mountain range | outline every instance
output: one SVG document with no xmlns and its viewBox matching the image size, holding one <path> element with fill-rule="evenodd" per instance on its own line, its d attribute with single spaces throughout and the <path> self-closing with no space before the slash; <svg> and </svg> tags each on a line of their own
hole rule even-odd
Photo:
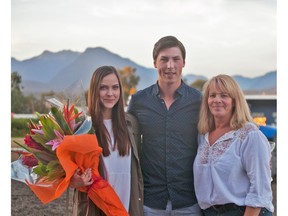
<svg viewBox="0 0 288 216">
<path fill-rule="evenodd" d="M 86 91 L 89 86 L 90 79 L 95 69 L 100 66 L 105 65 L 112 65 L 119 69 L 129 66 L 136 69 L 135 74 L 140 77 L 137 87 L 138 90 L 149 86 L 155 83 L 157 79 L 157 71 L 153 68 L 144 67 L 127 58 L 124 58 L 101 47 L 94 48 L 88 48 L 82 53 L 69 50 L 65 50 L 58 52 L 45 51 L 41 54 L 32 58 L 20 61 L 12 57 L 11 60 L 11 72 L 17 71 L 21 75 L 24 94 L 35 93 L 33 94 L 38 94 L 42 92 L 53 91 L 55 92 L 64 90 L 65 88 L 82 79 L 83 87 Z M 249 78 L 238 75 L 233 76 L 246 94 L 276 94 L 276 70 L 274 71 L 266 72 L 264 75 L 252 78 Z M 207 77 L 188 73 L 187 75 L 183 75 L 183 79 L 189 84 L 190 84 L 199 79 L 203 80 L 207 80 Z"/>
</svg>

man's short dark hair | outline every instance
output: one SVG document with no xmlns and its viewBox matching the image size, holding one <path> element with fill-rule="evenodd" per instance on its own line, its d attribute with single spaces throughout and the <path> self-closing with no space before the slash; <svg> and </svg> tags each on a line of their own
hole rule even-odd
<svg viewBox="0 0 288 216">
<path fill-rule="evenodd" d="M 185 62 L 186 55 L 186 51 L 184 46 L 176 37 L 172 36 L 166 36 L 161 38 L 155 43 L 153 51 L 153 59 L 155 62 L 161 50 L 168 48 L 175 47 L 179 47 L 181 51 L 183 59 Z"/>
</svg>

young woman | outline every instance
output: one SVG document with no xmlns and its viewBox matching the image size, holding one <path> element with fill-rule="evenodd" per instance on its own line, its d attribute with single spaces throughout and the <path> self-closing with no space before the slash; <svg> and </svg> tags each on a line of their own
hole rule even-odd
<svg viewBox="0 0 288 216">
<path fill-rule="evenodd" d="M 88 95 L 88 109 L 91 116 L 93 126 L 99 145 L 103 149 L 99 167 L 99 171 L 102 177 L 108 181 L 119 197 L 130 216 L 139 216 L 143 215 L 143 183 L 138 154 L 138 144 L 139 140 L 138 131 L 138 126 L 137 122 L 133 116 L 124 112 L 124 104 L 121 80 L 117 70 L 111 66 L 103 66 L 96 69 L 91 79 Z M 89 202 L 87 194 L 79 191 L 75 190 L 73 201 L 73 215 L 86 215 L 87 211 L 89 216 L 105 215 L 92 201 Z M 82 175 L 75 173 L 70 183 L 70 187 L 75 188 L 91 185 L 93 183 L 91 170 L 87 169 Z"/>
</svg>

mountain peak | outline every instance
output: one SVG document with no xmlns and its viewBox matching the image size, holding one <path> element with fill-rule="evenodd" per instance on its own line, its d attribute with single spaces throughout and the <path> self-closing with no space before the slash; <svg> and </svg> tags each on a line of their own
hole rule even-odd
<svg viewBox="0 0 288 216">
<path fill-rule="evenodd" d="M 84 52 L 98 51 L 101 52 L 99 51 L 111 52 L 109 51 L 105 48 L 100 46 L 98 47 L 90 47 L 86 48 L 86 50 Z"/>
<path fill-rule="evenodd" d="M 136 75 L 140 77 L 140 80 L 137 86 L 137 90 L 142 89 L 156 82 L 158 74 L 155 68 L 147 68 L 136 63 L 129 59 L 121 57 L 117 54 L 111 52 L 103 47 L 89 47 L 83 52 L 76 52 L 69 50 L 64 50 L 57 52 L 53 52 L 46 50 L 40 55 L 27 60 L 19 61 L 12 57 L 11 58 L 11 72 L 16 71 L 21 75 L 23 81 L 27 82 L 27 86 L 23 85 L 27 90 L 29 86 L 32 92 L 40 91 L 39 86 L 41 86 L 41 90 L 48 90 L 58 91 L 69 85 L 77 80 L 82 80 L 86 90 L 89 86 L 89 82 L 93 72 L 98 67 L 104 65 L 112 65 L 119 69 L 128 66 L 136 69 Z M 247 78 L 240 75 L 233 76 L 244 90 L 249 90 L 268 89 L 276 88 L 276 71 L 271 71 L 262 76 L 251 78 Z M 206 76 L 187 74 L 182 77 L 190 84 L 197 79 L 207 80 Z M 42 84 L 40 85 L 33 87 L 31 82 L 37 82 Z"/>
<path fill-rule="evenodd" d="M 101 47 L 90 47 L 86 49 L 82 54 L 82 55 L 97 56 L 101 56 L 107 58 L 109 55 L 109 57 L 112 56 L 120 58 L 122 58 L 122 57 L 114 53 L 113 53 L 105 48 Z"/>
<path fill-rule="evenodd" d="M 45 50 L 38 56 L 35 57 L 49 57 L 63 55 L 76 55 L 74 54 L 78 55 L 81 53 L 79 52 L 78 52 L 67 49 L 68 50 L 63 50 L 55 52 L 50 51 L 46 50 Z"/>
</svg>

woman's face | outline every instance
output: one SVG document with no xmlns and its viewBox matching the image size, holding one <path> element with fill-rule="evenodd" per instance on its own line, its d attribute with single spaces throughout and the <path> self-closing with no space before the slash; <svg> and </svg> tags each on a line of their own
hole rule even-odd
<svg viewBox="0 0 288 216">
<path fill-rule="evenodd" d="M 229 95 L 228 93 L 220 91 L 220 89 L 216 89 L 218 88 L 214 89 L 210 89 L 208 97 L 208 103 L 209 109 L 212 114 L 214 117 L 215 118 L 225 118 L 230 119 L 230 118 L 232 115 L 233 108 L 234 104 L 233 105 L 233 100 Z"/>
<path fill-rule="evenodd" d="M 105 76 L 101 82 L 100 85 L 100 99 L 103 106 L 104 106 L 105 112 L 110 111 L 108 112 L 112 113 L 112 109 L 119 100 L 120 96 L 120 85 L 118 81 L 117 76 L 114 74 L 110 74 L 106 76 Z"/>
</svg>

